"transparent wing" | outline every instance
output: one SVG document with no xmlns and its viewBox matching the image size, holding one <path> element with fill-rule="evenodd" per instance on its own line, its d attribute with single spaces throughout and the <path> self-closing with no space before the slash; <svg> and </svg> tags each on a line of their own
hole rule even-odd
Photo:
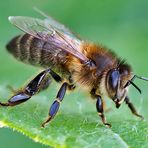
<svg viewBox="0 0 148 148">
<path fill-rule="evenodd" d="M 68 35 L 72 37 L 72 38 L 79 39 L 81 39 L 77 36 L 79 35 L 74 34 L 69 28 L 65 27 L 66 26 L 62 24 L 50 16 L 48 15 L 44 12 L 35 7 L 34 10 L 40 14 L 44 17 L 45 17 L 45 22 L 46 22 L 53 26 L 58 30 L 61 32 L 63 32 L 63 33 Z"/>
<path fill-rule="evenodd" d="M 82 61 L 88 61 L 88 58 L 83 54 L 77 50 L 80 47 L 81 41 L 75 38 L 72 38 L 69 34 L 63 33 L 62 29 L 60 32 L 60 26 L 58 27 L 53 26 L 53 24 L 49 24 L 51 23 L 48 21 L 35 18 L 30 17 L 16 16 L 11 16 L 10 15 L 9 20 L 12 24 L 16 26 L 23 31 L 35 37 L 45 41 L 48 42 L 52 43 L 55 47 L 59 48 L 71 54 L 76 57 Z"/>
<path fill-rule="evenodd" d="M 37 38 L 45 40 L 44 37 L 45 36 L 48 34 L 49 35 L 51 35 L 54 31 L 54 30 L 50 28 L 49 30 L 47 27 L 43 27 L 45 26 L 45 24 L 42 20 L 35 18 L 28 17 L 18 16 L 11 16 L 8 18 L 11 23 L 23 31 Z"/>
</svg>

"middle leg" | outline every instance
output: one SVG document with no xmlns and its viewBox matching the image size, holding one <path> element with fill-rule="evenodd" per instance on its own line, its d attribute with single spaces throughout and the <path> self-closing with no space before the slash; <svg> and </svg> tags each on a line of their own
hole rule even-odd
<svg viewBox="0 0 148 148">
<path fill-rule="evenodd" d="M 61 87 L 57 94 L 55 101 L 53 103 L 50 108 L 48 117 L 45 121 L 45 122 L 42 123 L 41 127 L 45 127 L 45 125 L 53 119 L 57 113 L 59 109 L 60 105 L 60 104 L 62 101 L 65 95 L 67 89 L 68 83 L 66 82 L 64 82 Z"/>
</svg>

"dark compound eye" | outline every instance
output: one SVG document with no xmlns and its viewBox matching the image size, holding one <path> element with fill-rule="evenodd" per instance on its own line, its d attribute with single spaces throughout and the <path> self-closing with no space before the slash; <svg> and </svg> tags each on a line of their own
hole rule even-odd
<svg viewBox="0 0 148 148">
<path fill-rule="evenodd" d="M 109 85 L 112 90 L 116 90 L 118 85 L 119 78 L 120 74 L 118 70 L 112 70 L 109 72 L 108 79 L 108 83 Z"/>
</svg>

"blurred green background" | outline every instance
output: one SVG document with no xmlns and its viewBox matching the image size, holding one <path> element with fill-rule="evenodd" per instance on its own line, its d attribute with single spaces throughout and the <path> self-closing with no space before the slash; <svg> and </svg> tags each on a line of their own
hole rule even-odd
<svg viewBox="0 0 148 148">
<path fill-rule="evenodd" d="M 67 26 L 72 30 L 77 33 L 79 33 L 81 37 L 87 40 L 98 42 L 114 50 L 119 55 L 127 60 L 131 64 L 133 68 L 135 73 L 141 75 L 148 77 L 148 64 L 147 60 L 148 56 L 148 1 L 146 0 L 138 1 L 140 0 L 103 0 L 105 1 L 97 0 L 90 0 L 92 1 L 84 0 L 22 0 L 7 0 L 3 1 L 1 0 L 0 7 L 0 77 L 0 84 L 5 85 L 9 84 L 15 87 L 21 86 L 28 78 L 37 73 L 38 69 L 18 62 L 15 60 L 6 52 L 5 47 L 6 43 L 14 36 L 20 33 L 20 31 L 11 25 L 7 20 L 8 16 L 13 15 L 41 17 L 33 10 L 34 6 L 46 12 L 53 17 L 57 19 Z M 9 129 L 0 129 L 0 147 L 5 148 L 24 147 L 30 147 L 40 148 L 47 147 L 40 144 L 36 143 L 24 136 L 16 132 Z M 143 91 L 144 96 L 148 96 L 148 83 L 140 81 L 136 81 L 137 83 Z M 147 120 L 148 118 L 148 111 L 146 112 L 148 103 L 148 99 L 145 97 L 142 107 L 141 113 L 142 111 Z M 131 89 L 131 93 L 136 97 L 134 101 L 137 106 L 139 105 L 139 100 L 137 99 L 141 96 L 134 90 L 136 89 Z"/>
</svg>

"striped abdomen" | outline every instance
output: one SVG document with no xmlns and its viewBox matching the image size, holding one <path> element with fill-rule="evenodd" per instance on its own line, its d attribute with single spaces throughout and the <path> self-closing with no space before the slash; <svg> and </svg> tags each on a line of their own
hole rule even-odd
<svg viewBox="0 0 148 148">
<path fill-rule="evenodd" d="M 52 43 L 48 42 L 48 43 L 32 36 L 28 34 L 23 34 L 25 35 L 15 37 L 8 43 L 6 47 L 7 49 L 14 57 L 23 62 L 33 64 L 31 65 L 36 65 L 44 67 L 50 67 L 53 69 L 58 69 L 55 71 L 62 71 L 66 68 L 66 64 L 68 56 L 68 54 L 60 49 L 54 46 Z"/>
</svg>

